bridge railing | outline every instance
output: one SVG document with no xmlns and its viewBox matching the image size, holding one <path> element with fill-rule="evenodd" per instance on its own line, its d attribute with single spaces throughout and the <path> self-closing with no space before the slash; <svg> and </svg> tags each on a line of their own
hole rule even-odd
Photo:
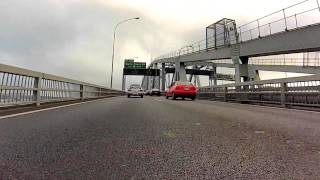
<svg viewBox="0 0 320 180">
<path fill-rule="evenodd" d="M 314 24 L 320 23 L 320 9 L 319 0 L 305 0 L 303 1 L 262 17 L 250 22 L 240 26 L 237 29 L 237 33 L 239 37 L 238 41 L 243 42 L 248 41 L 278 33 L 287 31 L 303 27 Z M 179 49 L 166 54 L 156 58 L 156 60 L 172 58 L 196 53 L 200 53 L 212 49 L 216 49 L 228 46 L 237 42 L 236 37 L 232 36 L 227 40 L 230 43 L 225 44 L 225 35 L 222 33 L 216 35 L 216 40 L 213 36 L 203 40 L 190 44 Z"/>
<path fill-rule="evenodd" d="M 305 0 L 295 4 L 288 7 L 272 13 L 245 24 L 238 27 L 239 38 L 240 42 L 248 41 L 262 37 L 268 36 L 276 33 L 283 32 L 313 24 L 320 23 L 320 9 L 319 0 Z"/>
<path fill-rule="evenodd" d="M 98 98 L 123 95 L 123 92 L 121 91 L 110 89 L 104 87 L 83 82 L 43 73 L 15 67 L 2 64 L 0 64 L 0 107 L 34 104 L 39 105 L 42 103 L 55 102 L 67 101 L 74 100 L 82 100 L 94 98 Z"/>
<path fill-rule="evenodd" d="M 249 64 L 258 65 L 280 65 L 287 66 L 285 65 L 292 66 L 311 67 L 320 67 L 320 59 L 316 58 L 302 59 L 304 58 L 256 58 L 249 60 Z"/>
<path fill-rule="evenodd" d="M 308 76 L 291 78 L 271 80 L 267 80 L 254 82 L 246 82 L 235 84 L 229 84 L 210 87 L 205 87 L 199 88 L 198 95 L 199 99 L 207 99 L 216 100 L 231 101 L 252 103 L 271 104 L 277 104 L 283 106 L 297 105 L 298 106 L 305 106 L 320 107 L 320 75 L 314 75 Z"/>
<path fill-rule="evenodd" d="M 222 48 L 229 45 L 237 43 L 236 42 L 236 37 L 234 36 L 229 36 L 227 40 L 224 33 L 220 33 L 218 34 L 214 35 L 216 36 L 207 37 L 207 39 L 204 39 L 191 44 L 183 47 L 178 50 L 168 53 L 157 58 L 156 59 L 156 60 L 161 59 L 172 58 L 187 55 L 195 53 L 200 53 L 204 51 L 207 51 L 211 49 L 217 49 Z"/>
</svg>

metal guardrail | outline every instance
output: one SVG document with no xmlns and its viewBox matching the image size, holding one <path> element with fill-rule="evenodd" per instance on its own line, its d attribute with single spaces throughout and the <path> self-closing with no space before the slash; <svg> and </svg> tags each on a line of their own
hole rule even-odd
<svg viewBox="0 0 320 180">
<path fill-rule="evenodd" d="M 205 87 L 199 88 L 198 95 L 199 99 L 207 99 L 228 101 L 245 102 L 251 103 L 274 104 L 278 104 L 284 106 L 295 105 L 316 107 L 320 108 L 320 75 L 314 75 L 308 76 L 291 78 L 271 80 L 267 80 L 254 82 L 246 82 L 235 84 L 229 84 L 210 87 Z"/>
<path fill-rule="evenodd" d="M 320 67 L 320 59 L 315 58 L 309 59 L 304 60 L 303 58 L 258 58 L 256 59 L 250 59 L 249 64 L 258 65 L 281 65 L 285 66 L 287 65 L 292 66 L 311 67 Z"/>
<path fill-rule="evenodd" d="M 305 0 L 295 4 L 288 7 L 267 15 L 245 24 L 238 27 L 237 32 L 240 42 L 244 42 L 272 35 L 278 33 L 296 29 L 319 23 L 320 21 L 320 9 L 319 0 Z M 191 44 L 183 47 L 178 50 L 171 52 L 156 58 L 156 60 L 171 58 L 207 51 L 211 49 L 217 49 L 231 45 L 236 43 L 236 37 L 232 37 L 228 40 L 229 44 L 224 44 L 220 42 L 225 41 L 223 33 L 216 35 L 216 39 L 213 37 L 208 37 L 208 38 Z M 208 48 L 207 44 L 213 44 L 215 40 L 217 44 L 223 44 Z"/>
<path fill-rule="evenodd" d="M 117 96 L 125 94 L 121 91 L 115 90 L 104 87 L 83 82 L 43 73 L 15 67 L 2 64 L 0 64 L 0 107 L 5 107 L 9 106 L 22 105 L 33 104 L 40 105 L 41 103 L 56 102 L 75 100 L 83 100 L 93 98 L 99 98 L 111 96 Z"/>
<path fill-rule="evenodd" d="M 295 29 L 309 25 L 316 24 L 320 22 L 320 9 L 319 0 L 304 0 L 304 1 L 297 3 L 285 8 L 267 15 L 245 24 L 238 27 L 239 38 L 240 42 L 243 42 L 267 36 L 281 32 L 285 32 L 286 31 Z"/>
<path fill-rule="evenodd" d="M 210 50 L 211 49 L 216 49 L 225 47 L 226 45 L 225 43 L 224 45 L 225 39 L 224 33 L 219 33 L 221 34 L 216 34 L 216 38 L 214 37 L 208 37 L 208 38 L 191 44 L 183 47 L 178 50 L 174 51 L 171 52 L 156 58 L 155 60 L 170 58 L 172 58 L 187 55 L 195 53 L 199 53 Z M 229 43 L 227 45 L 234 44 L 235 44 L 236 40 L 234 36 L 230 36 L 228 40 Z M 211 45 L 215 43 L 219 45 L 207 47 L 209 46 L 207 45 Z"/>
</svg>

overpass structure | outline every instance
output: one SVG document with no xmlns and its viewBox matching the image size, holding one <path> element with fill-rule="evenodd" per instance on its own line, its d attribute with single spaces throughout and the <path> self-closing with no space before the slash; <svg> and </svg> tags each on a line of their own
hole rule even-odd
<svg viewBox="0 0 320 180">
<path fill-rule="evenodd" d="M 233 87 L 243 87 L 241 83 L 249 82 L 256 83 L 260 81 L 259 71 L 268 71 L 289 72 L 309 74 L 320 74 L 320 65 L 319 54 L 313 59 L 314 63 L 310 64 L 308 58 L 293 58 L 280 60 L 269 58 L 270 62 L 267 60 L 259 60 L 259 57 L 263 58 L 296 53 L 307 53 L 320 51 L 320 42 L 318 39 L 320 32 L 320 8 L 318 0 L 306 0 L 275 12 L 238 27 L 237 26 L 235 20 L 225 18 L 211 25 L 206 28 L 206 39 L 183 47 L 178 50 L 159 57 L 151 63 L 149 67 L 162 69 L 161 88 L 163 92 L 166 87 L 166 80 L 167 63 L 175 68 L 174 80 L 187 81 L 188 68 L 190 66 L 210 69 L 214 74 L 218 74 L 216 67 L 235 68 L 234 82 Z M 221 88 L 221 86 L 217 86 L 217 75 L 209 77 L 209 79 L 214 78 L 213 83 L 209 83 L 210 89 Z M 208 87 L 200 87 L 199 90 L 208 93 L 215 93 L 212 91 L 208 91 Z M 309 78 L 319 84 L 319 76 L 313 76 Z M 306 77 L 298 79 L 304 82 L 310 80 Z M 315 91 L 320 92 L 319 86 L 315 85 Z M 227 89 L 230 86 L 222 86 Z M 300 86 L 299 90 L 304 90 Z M 223 62 L 225 59 L 228 63 Z"/>
</svg>

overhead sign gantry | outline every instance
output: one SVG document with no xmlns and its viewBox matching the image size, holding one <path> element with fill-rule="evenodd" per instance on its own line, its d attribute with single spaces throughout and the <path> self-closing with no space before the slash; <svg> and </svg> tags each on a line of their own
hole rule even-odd
<svg viewBox="0 0 320 180">
<path fill-rule="evenodd" d="M 146 63 L 144 62 L 135 62 L 134 59 L 125 59 L 124 62 L 123 75 L 122 90 L 125 90 L 126 80 L 126 76 L 160 76 L 160 69 L 147 69 L 146 67 Z"/>
</svg>

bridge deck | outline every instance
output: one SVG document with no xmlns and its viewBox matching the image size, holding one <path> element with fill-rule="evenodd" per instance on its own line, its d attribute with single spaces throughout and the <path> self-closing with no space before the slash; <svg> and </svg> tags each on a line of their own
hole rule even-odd
<svg viewBox="0 0 320 180">
<path fill-rule="evenodd" d="M 122 97 L 117 97 L 93 102 L 4 119 L 0 119 L 0 177 L 7 179 L 17 178 L 32 179 L 139 179 L 144 177 L 148 179 L 175 179 L 182 178 L 233 179 L 237 178 L 248 179 L 314 179 L 320 176 L 320 114 L 316 112 L 310 112 L 217 102 L 205 101 L 173 101 L 158 97 L 137 98 L 129 99 Z"/>
</svg>

